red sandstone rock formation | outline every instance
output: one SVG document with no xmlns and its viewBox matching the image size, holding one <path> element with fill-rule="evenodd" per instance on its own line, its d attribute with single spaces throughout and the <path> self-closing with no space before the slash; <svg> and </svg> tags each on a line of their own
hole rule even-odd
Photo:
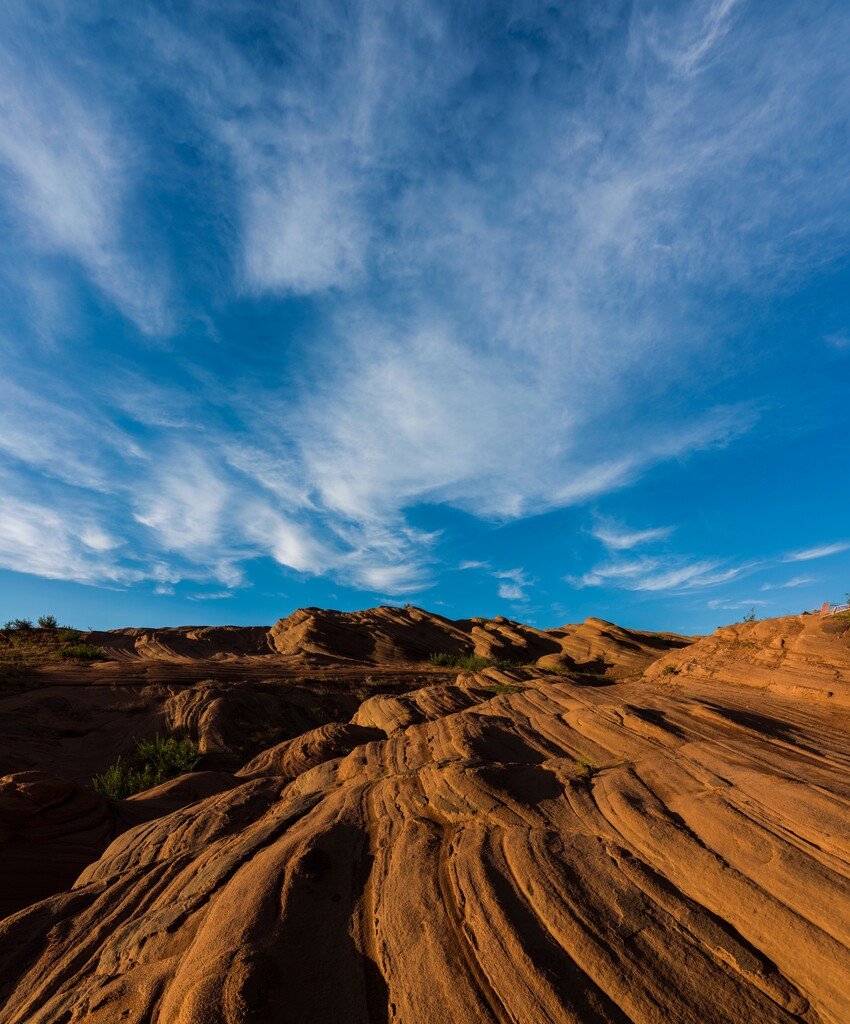
<svg viewBox="0 0 850 1024">
<path fill-rule="evenodd" d="M 254 757 L 237 773 L 194 785 L 182 779 L 128 802 L 153 817 L 125 830 L 80 875 L 73 887 L 0 922 L 0 1023 L 147 1022 L 182 1024 L 265 1022 L 565 1022 L 843 1024 L 850 1019 L 850 790 L 848 650 L 844 631 L 796 618 L 730 628 L 664 655 L 674 638 L 635 635 L 593 620 L 559 640 L 562 653 L 584 669 L 574 676 L 527 670 L 468 673 L 405 692 L 372 693 L 349 721 L 321 724 Z M 374 651 L 410 652 L 383 620 Z M 607 685 L 588 686 L 587 664 L 608 665 Z"/>
</svg>

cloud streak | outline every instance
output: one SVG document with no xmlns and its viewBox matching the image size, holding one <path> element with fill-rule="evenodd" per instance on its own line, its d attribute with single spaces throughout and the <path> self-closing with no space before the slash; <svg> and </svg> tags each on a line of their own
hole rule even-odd
<svg viewBox="0 0 850 1024">
<path fill-rule="evenodd" d="M 807 561 L 831 556 L 850 549 L 850 542 L 846 542 L 842 541 L 806 549 L 790 553 L 784 556 L 783 562 L 792 562 Z"/>
<path fill-rule="evenodd" d="M 674 531 L 674 527 L 663 527 L 640 530 L 632 530 L 612 524 L 598 524 L 589 532 L 607 548 L 614 551 L 627 550 L 640 545 L 667 539 Z"/>
<path fill-rule="evenodd" d="M 567 581 L 578 587 L 611 587 L 640 592 L 676 592 L 716 586 L 730 581 L 749 570 L 752 566 L 741 566 L 722 569 L 718 561 L 702 560 L 691 561 L 680 558 L 666 558 L 644 557 L 630 562 L 616 562 L 597 566 L 579 577 L 567 577 Z"/>
</svg>

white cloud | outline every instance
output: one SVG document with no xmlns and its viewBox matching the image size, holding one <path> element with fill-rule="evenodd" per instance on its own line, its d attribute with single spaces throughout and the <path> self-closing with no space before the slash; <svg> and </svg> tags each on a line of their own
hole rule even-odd
<svg viewBox="0 0 850 1024">
<path fill-rule="evenodd" d="M 108 556 L 109 549 L 114 546 L 105 530 L 89 515 L 67 509 L 59 512 L 34 502 L 0 495 L 0 566 L 20 572 L 31 573 L 53 579 L 68 579 L 84 583 L 132 583 L 143 579 L 149 574 L 140 567 L 129 567 Z"/>
<path fill-rule="evenodd" d="M 739 0 L 710 0 L 706 2 L 693 4 L 688 14 L 682 35 L 677 41 L 679 48 L 676 52 L 667 54 L 669 60 L 680 74 L 688 77 L 698 73 L 704 68 L 711 55 L 731 27 L 730 15 Z"/>
<path fill-rule="evenodd" d="M 420 565 L 390 565 L 386 566 L 362 564 L 352 572 L 352 577 L 362 587 L 395 595 L 417 591 L 432 585 Z"/>
<path fill-rule="evenodd" d="M 347 195 L 345 185 L 329 176 L 327 168 L 298 164 L 270 184 L 258 183 L 247 191 L 245 215 L 245 277 L 250 287 L 257 290 L 282 289 L 299 294 L 310 294 L 334 286 L 349 284 L 361 269 L 367 228 L 355 205 Z"/>
<path fill-rule="evenodd" d="M 639 545 L 668 538 L 672 533 L 675 527 L 663 527 L 640 530 L 630 530 L 612 523 L 599 524 L 590 531 L 593 536 L 600 541 L 610 550 L 627 550 Z"/>
<path fill-rule="evenodd" d="M 502 581 L 499 585 L 497 591 L 500 598 L 513 601 L 524 601 L 528 598 L 526 591 L 533 583 L 524 569 L 516 568 L 508 570 L 495 571 L 490 574 L 495 578 Z"/>
<path fill-rule="evenodd" d="M 172 323 L 167 307 L 167 284 L 157 266 L 142 265 L 132 254 L 139 235 L 129 239 L 123 230 L 140 161 L 130 137 L 119 128 L 119 111 L 110 109 L 89 91 L 82 93 L 55 62 L 45 69 L 43 55 L 30 53 L 23 38 L 7 32 L 0 50 L 0 165 L 8 172 L 4 199 L 10 215 L 35 252 L 46 254 L 67 254 L 79 261 L 95 285 L 144 331 L 162 334 Z"/>
<path fill-rule="evenodd" d="M 689 561 L 684 559 L 667 557 L 663 558 L 644 557 L 631 562 L 616 562 L 596 567 L 579 577 L 567 577 L 567 582 L 579 587 L 613 587 L 633 591 L 645 591 L 649 592 L 687 590 L 714 586 L 728 581 L 751 569 L 751 564 L 719 570 L 719 562 L 708 560 Z"/>
<path fill-rule="evenodd" d="M 784 582 L 776 583 L 766 583 L 762 585 L 761 590 L 766 591 L 778 589 L 794 588 L 811 584 L 816 582 L 816 579 L 812 577 L 799 576 Z"/>
<path fill-rule="evenodd" d="M 734 601 L 724 598 L 712 599 L 707 602 L 707 607 L 715 610 L 720 609 L 733 610 L 767 605 L 768 601 L 753 599 Z"/>
<path fill-rule="evenodd" d="M 791 562 L 806 561 L 833 555 L 850 549 L 850 542 L 838 542 L 831 544 L 825 545 L 802 550 L 790 553 L 784 556 L 783 562 Z"/>
<path fill-rule="evenodd" d="M 86 396 L 80 394 L 65 382 L 52 380 L 43 366 L 30 371 L 27 387 L 16 383 L 11 371 L 0 378 L 0 454 L 18 461 L 47 476 L 96 491 L 108 491 L 114 488 L 114 464 L 119 458 L 127 466 L 145 458 L 140 446 L 107 416 L 90 408 Z"/>
<path fill-rule="evenodd" d="M 232 490 L 211 464 L 196 451 L 187 448 L 174 453 L 157 467 L 147 488 L 139 487 L 135 519 L 157 534 L 159 544 L 166 550 L 175 550 L 190 554 L 220 547 L 229 516 L 228 504 L 233 500 Z"/>
</svg>

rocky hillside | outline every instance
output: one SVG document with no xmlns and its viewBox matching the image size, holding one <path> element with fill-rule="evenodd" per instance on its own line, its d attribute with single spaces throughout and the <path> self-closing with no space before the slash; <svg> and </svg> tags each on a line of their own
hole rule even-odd
<svg viewBox="0 0 850 1024">
<path fill-rule="evenodd" d="M 32 829 L 64 801 L 68 835 L 76 816 L 91 838 L 105 813 L 120 822 L 111 845 L 82 869 L 73 886 L 0 921 L 0 1023 L 133 1021 L 183 1024 L 266 1022 L 565 1022 L 846 1024 L 850 1011 L 850 848 L 846 826 L 850 809 L 850 687 L 844 631 L 815 616 L 731 627 L 687 646 L 672 636 L 631 633 L 597 620 L 545 632 L 494 622 L 449 623 L 434 616 L 423 625 L 423 651 L 444 631 L 446 652 L 475 650 L 479 642 L 516 632 L 542 665 L 433 675 L 415 685 L 363 686 L 346 693 L 351 713 L 303 728 L 245 759 L 240 769 L 189 775 L 126 801 L 96 801 L 76 787 L 52 791 L 44 778 L 6 778 L 21 834 L 26 800 Z M 306 610 L 273 628 L 316 657 L 331 658 L 331 635 L 340 636 L 342 680 L 362 634 L 328 614 Z M 410 622 L 417 610 L 375 610 L 373 645 L 359 650 L 363 659 L 412 657 Z M 171 711 L 188 731 L 200 730 L 205 708 L 241 689 L 206 683 L 171 694 Z M 219 709 L 216 729 L 227 748 L 229 715 Z M 272 723 L 277 712 L 268 700 L 256 714 Z"/>
</svg>

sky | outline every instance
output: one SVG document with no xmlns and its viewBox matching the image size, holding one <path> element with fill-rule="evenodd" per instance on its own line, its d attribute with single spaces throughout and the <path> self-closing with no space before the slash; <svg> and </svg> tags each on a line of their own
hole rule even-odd
<svg viewBox="0 0 850 1024">
<path fill-rule="evenodd" d="M 594 615 L 636 628 L 701 633 L 753 613 L 767 618 L 846 600 L 850 585 L 850 9 L 842 0 L 559 3 L 437 0 L 283 3 L 231 1 L 139 3 L 8 0 L 0 17 L 0 620 L 49 614 L 81 628 L 208 623 L 270 623 L 298 608 L 416 604 L 452 618 L 498 614 L 547 628 Z"/>
</svg>

